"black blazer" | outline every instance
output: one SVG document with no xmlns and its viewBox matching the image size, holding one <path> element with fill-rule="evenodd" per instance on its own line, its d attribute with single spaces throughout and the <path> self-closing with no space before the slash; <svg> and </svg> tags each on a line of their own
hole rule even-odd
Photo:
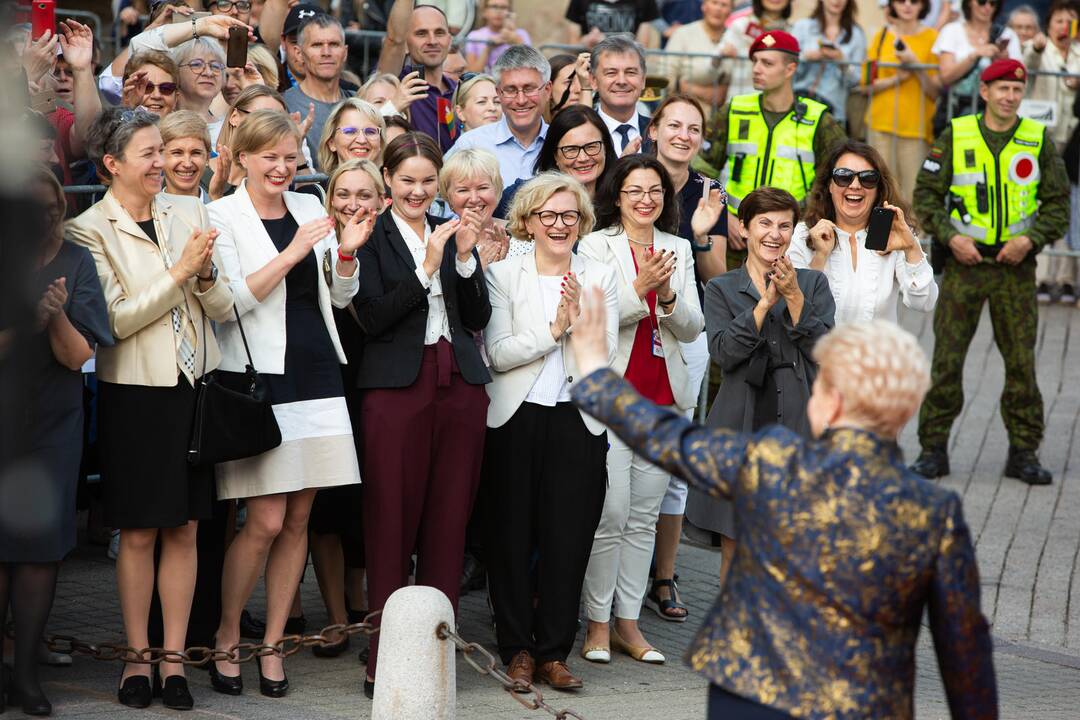
<svg viewBox="0 0 1080 720">
<path fill-rule="evenodd" d="M 363 389 L 406 387 L 414 383 L 418 375 L 424 347 L 428 307 L 427 294 L 415 274 L 416 264 L 388 209 L 378 217 L 372 235 L 358 253 L 360 289 L 354 299 L 359 321 L 366 337 L 356 386 Z M 477 269 L 471 278 L 461 278 L 455 268 L 456 238 L 452 237 L 446 243 L 440 274 L 455 357 L 462 376 L 470 384 L 486 384 L 491 380 L 472 333 L 484 330 L 491 314 L 487 285 L 475 250 Z M 446 221 L 428 215 L 429 226 L 434 227 Z"/>
</svg>

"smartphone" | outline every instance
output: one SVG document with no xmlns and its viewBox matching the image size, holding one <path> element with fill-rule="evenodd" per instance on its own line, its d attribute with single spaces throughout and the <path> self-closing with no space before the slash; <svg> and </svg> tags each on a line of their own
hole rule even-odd
<svg viewBox="0 0 1080 720">
<path fill-rule="evenodd" d="M 402 74 L 403 79 L 407 75 L 413 72 L 417 72 L 420 79 L 424 79 L 426 82 L 426 69 L 423 65 L 417 66 L 412 64 L 411 58 L 407 54 Z"/>
<path fill-rule="evenodd" d="M 837 49 L 835 44 L 832 41 L 823 40 L 818 42 L 820 48 L 833 50 Z"/>
<path fill-rule="evenodd" d="M 33 0 L 31 10 L 32 39 L 38 39 L 48 30 L 55 34 L 56 32 L 56 22 L 55 13 L 56 9 L 55 0 Z"/>
<path fill-rule="evenodd" d="M 895 51 L 901 52 L 905 50 L 906 46 L 902 39 L 898 38 L 897 39 L 894 44 Z"/>
<path fill-rule="evenodd" d="M 244 68 L 247 62 L 248 50 L 248 31 L 246 27 L 236 26 L 231 26 L 229 29 L 227 45 L 227 67 L 234 68 Z"/>
<path fill-rule="evenodd" d="M 884 252 L 887 248 L 892 226 L 895 215 L 893 211 L 879 206 L 872 209 L 869 221 L 869 227 L 866 238 L 865 247 L 869 250 Z"/>
</svg>

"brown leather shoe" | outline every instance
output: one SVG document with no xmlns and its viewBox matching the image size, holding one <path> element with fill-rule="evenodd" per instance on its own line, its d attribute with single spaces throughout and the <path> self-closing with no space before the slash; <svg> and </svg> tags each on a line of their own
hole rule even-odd
<svg viewBox="0 0 1080 720">
<path fill-rule="evenodd" d="M 558 690 L 578 689 L 583 687 L 582 681 L 571 673 L 565 662 L 559 661 L 549 661 L 540 665 L 536 672 L 536 682 L 545 683 Z"/>
<path fill-rule="evenodd" d="M 522 683 L 521 689 L 515 689 L 515 692 L 527 692 L 524 685 L 533 683 L 535 668 L 535 662 L 532 656 L 526 651 L 522 650 L 513 657 L 507 668 L 507 674 L 512 680 Z"/>
</svg>

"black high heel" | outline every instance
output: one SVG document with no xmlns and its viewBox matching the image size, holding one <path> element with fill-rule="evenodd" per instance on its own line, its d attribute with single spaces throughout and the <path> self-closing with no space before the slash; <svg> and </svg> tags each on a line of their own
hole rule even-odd
<svg viewBox="0 0 1080 720">
<path fill-rule="evenodd" d="M 261 664 L 261 656 L 256 657 L 259 673 L 260 689 L 260 693 L 266 697 L 275 698 L 279 698 L 283 697 L 287 694 L 289 687 L 289 682 L 287 676 L 280 680 L 270 680 L 263 675 Z"/>
<path fill-rule="evenodd" d="M 5 701 L 8 689 L 8 681 L 9 671 L 8 666 L 0 662 L 0 714 L 4 713 L 6 708 L 6 703 Z"/>
<path fill-rule="evenodd" d="M 207 665 L 212 687 L 216 692 L 227 695 L 234 696 L 238 696 L 242 694 L 243 690 L 243 684 L 242 677 L 239 673 L 235 676 L 228 676 L 221 673 L 216 666 L 216 662 L 210 661 Z M 217 645 L 215 636 L 214 643 L 215 649 Z M 240 671 L 238 665 L 236 670 Z"/>
</svg>

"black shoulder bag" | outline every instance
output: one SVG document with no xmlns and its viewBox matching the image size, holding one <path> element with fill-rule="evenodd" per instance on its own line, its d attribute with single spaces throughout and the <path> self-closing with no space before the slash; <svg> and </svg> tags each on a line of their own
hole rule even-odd
<svg viewBox="0 0 1080 720">
<path fill-rule="evenodd" d="M 206 352 L 204 348 L 202 376 L 197 382 L 195 411 L 187 461 L 193 465 L 210 465 L 255 456 L 281 445 L 282 438 L 265 385 L 255 370 L 239 314 L 234 305 L 234 313 L 248 360 L 245 370 L 243 389 L 239 391 L 227 388 L 215 377 L 206 373 Z M 204 333 L 208 330 L 205 314 L 203 315 Z"/>
</svg>

